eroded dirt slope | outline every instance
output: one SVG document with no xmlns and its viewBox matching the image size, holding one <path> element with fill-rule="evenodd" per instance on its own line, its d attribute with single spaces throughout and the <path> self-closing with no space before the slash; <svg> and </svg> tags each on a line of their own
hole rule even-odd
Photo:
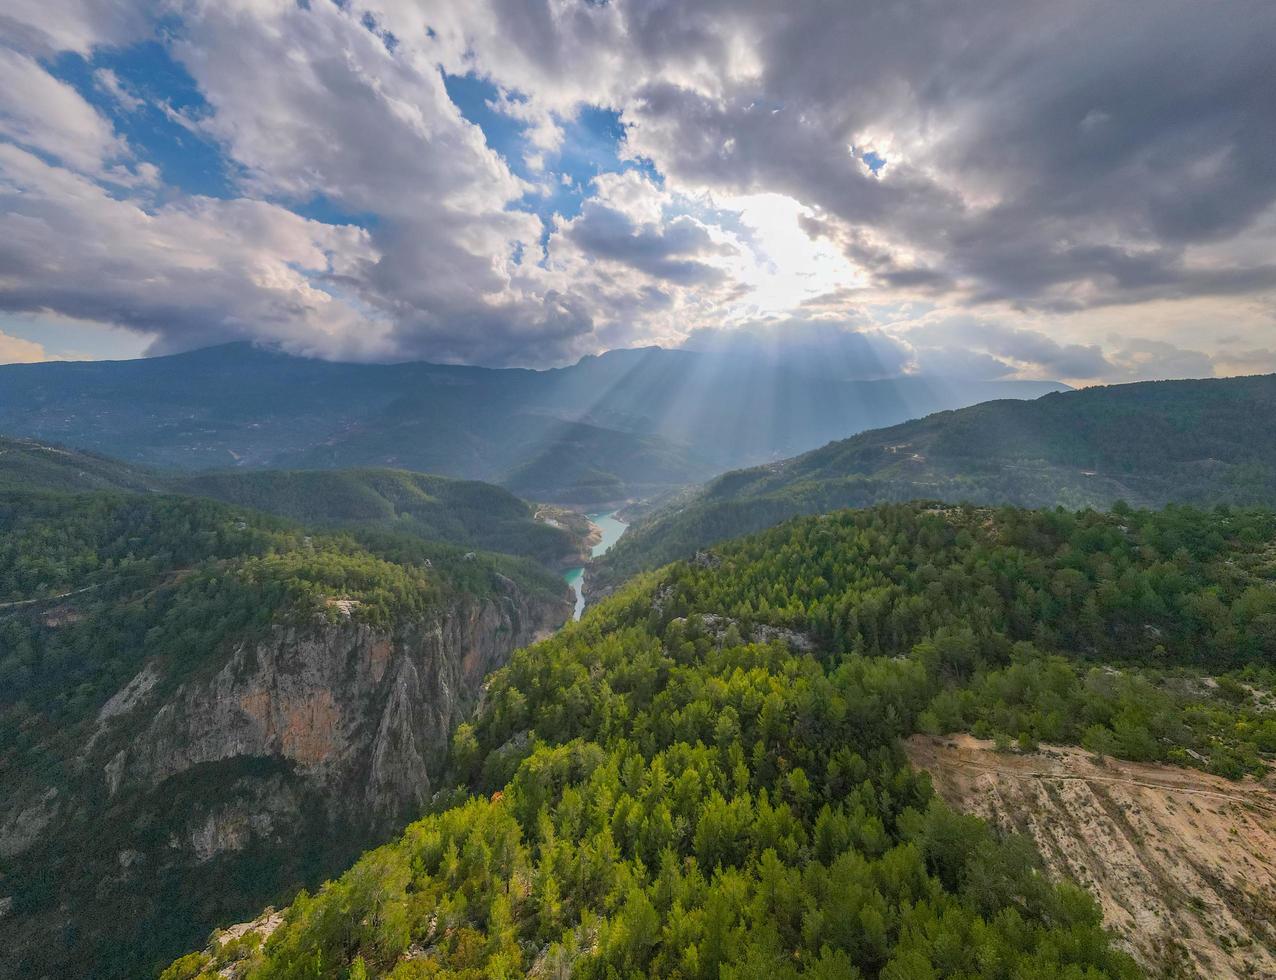
<svg viewBox="0 0 1276 980">
<path fill-rule="evenodd" d="M 991 742 L 960 735 L 937 738 L 917 735 L 906 744 L 912 763 L 930 773 L 937 792 L 951 804 L 1033 837 L 1052 871 L 1087 887 L 1101 902 L 1106 920 L 1154 977 L 1276 978 L 1276 795 L 1270 782 L 1234 782 L 1186 768 L 1097 759 L 1081 748 L 1045 746 L 1035 753 L 996 753 Z"/>
</svg>

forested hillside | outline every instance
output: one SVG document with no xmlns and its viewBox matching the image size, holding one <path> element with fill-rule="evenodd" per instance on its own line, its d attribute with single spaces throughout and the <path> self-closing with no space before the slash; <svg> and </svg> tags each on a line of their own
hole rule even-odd
<svg viewBox="0 0 1276 980">
<path fill-rule="evenodd" d="M 207 497 L 280 515 L 314 526 L 385 530 L 462 546 L 523 556 L 553 567 L 578 563 L 585 548 L 583 539 L 565 527 L 555 527 L 535 520 L 532 506 L 500 487 L 478 481 L 458 480 L 399 470 L 360 469 L 352 470 L 309 470 L 224 471 L 174 478 L 173 487 L 183 493 Z"/>
<path fill-rule="evenodd" d="M 562 578 L 524 559 L 474 552 L 413 537 L 324 535 L 283 520 L 207 500 L 162 495 L 0 493 L 0 893 L 6 911 L 0 976 L 143 976 L 227 915 L 240 915 L 337 869 L 371 841 L 419 809 L 450 728 L 468 711 L 484 673 L 519 646 L 556 627 L 571 612 Z"/>
<path fill-rule="evenodd" d="M 1276 517 L 1268 511 L 1030 512 L 911 504 L 800 519 L 641 578 L 551 639 L 521 652 L 490 680 L 479 717 L 453 738 L 451 768 L 460 787 L 394 843 L 369 853 L 340 879 L 295 900 L 265 944 L 257 934 L 182 958 L 164 974 L 165 980 L 215 976 L 280 977 L 825 977 L 1135 977 L 1139 967 L 1112 947 L 1092 898 L 1069 884 L 1048 880 L 1030 843 L 948 809 L 906 762 L 899 739 L 920 730 L 974 729 L 1028 745 L 1047 738 L 1130 759 L 1168 759 L 1236 777 L 1268 768 L 1276 751 L 1276 720 L 1248 692 L 1272 687 L 1276 632 Z"/>
<path fill-rule="evenodd" d="M 0 437 L 0 492 L 31 490 L 38 491 L 75 492 L 97 490 L 140 492 L 164 486 L 164 478 L 146 469 L 94 454 L 72 450 L 59 446 L 46 445 L 33 440 Z"/>
<path fill-rule="evenodd" d="M 536 520 L 532 505 L 491 484 L 388 469 L 324 470 L 220 470 L 193 474 L 153 470 L 90 453 L 28 440 L 0 438 L 0 491 L 72 492 L 92 490 L 169 493 L 207 497 L 300 521 L 314 527 L 406 534 L 436 542 L 527 557 L 554 568 L 579 564 L 586 548 L 583 536 L 562 525 L 556 527 Z"/>
<path fill-rule="evenodd" d="M 861 434 L 779 463 L 728 473 L 712 481 L 701 493 L 635 524 L 590 577 L 594 588 L 614 586 L 635 572 L 690 555 L 697 547 L 770 526 L 788 517 L 887 501 L 926 499 L 1036 507 L 1109 507 L 1118 500 L 1152 508 L 1172 502 L 1206 505 L 1221 503 L 1270 505 L 1276 502 L 1276 375 L 1214 380 L 1149 382 L 1052 394 L 1030 401 L 993 401 Z"/>
</svg>

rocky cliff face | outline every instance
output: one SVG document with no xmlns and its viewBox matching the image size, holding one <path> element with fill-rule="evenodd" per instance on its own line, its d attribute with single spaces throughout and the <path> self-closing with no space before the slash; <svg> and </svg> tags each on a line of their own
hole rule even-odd
<svg viewBox="0 0 1276 980">
<path fill-rule="evenodd" d="M 233 647 L 225 660 L 176 684 L 166 680 L 162 666 L 149 664 L 106 704 L 81 748 L 74 778 L 0 817 L 1 850 L 17 864 L 38 867 L 77 837 L 86 843 L 70 873 L 84 876 L 82 894 L 41 907 L 40 895 L 23 895 L 23 874 L 0 876 L 0 898 L 13 897 L 12 924 L 31 955 L 28 976 L 81 975 L 72 940 L 57 956 L 48 942 L 111 926 L 79 921 L 81 911 L 120 901 L 131 909 L 134 930 L 182 916 L 193 918 L 186 930 L 198 941 L 212 928 L 316 879 L 420 810 L 436 786 L 452 730 L 473 706 L 487 673 L 503 664 L 513 650 L 548 634 L 568 618 L 572 607 L 565 601 L 530 599 L 509 581 L 504 593 L 491 598 L 459 597 L 437 617 L 378 630 L 351 620 L 284 627 Z M 167 890 L 164 909 L 149 907 Z"/>
<path fill-rule="evenodd" d="M 156 706 L 145 695 L 106 724 L 149 707 L 155 712 L 142 733 L 112 755 L 102 769 L 108 794 L 154 789 L 169 778 L 202 765 L 237 758 L 265 757 L 287 761 L 293 773 L 311 786 L 334 792 L 334 810 L 391 817 L 420 806 L 432 792 L 433 769 L 441 762 L 451 731 L 470 707 L 485 676 L 505 661 L 511 651 L 556 628 L 564 610 L 554 605 L 533 604 L 509 595 L 497 600 L 462 600 L 436 621 L 408 623 L 391 632 L 349 622 L 317 628 L 278 628 L 267 639 L 240 646 L 215 675 L 187 683 Z"/>
</svg>

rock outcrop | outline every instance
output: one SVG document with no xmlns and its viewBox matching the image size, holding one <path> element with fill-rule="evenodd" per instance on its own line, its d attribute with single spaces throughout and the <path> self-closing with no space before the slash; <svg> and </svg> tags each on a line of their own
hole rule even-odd
<svg viewBox="0 0 1276 980">
<path fill-rule="evenodd" d="M 107 702 L 87 731 L 59 788 L 0 804 L 0 849 L 17 874 L 0 873 L 0 897 L 12 900 L 12 935 L 26 963 L 0 964 L 0 976 L 88 975 L 75 960 L 75 943 L 46 943 L 47 938 L 112 932 L 102 908 L 116 902 L 126 905 L 140 944 L 151 928 L 188 945 L 217 925 L 252 912 L 303 884 L 313 885 L 419 812 L 437 786 L 452 730 L 474 706 L 485 678 L 518 648 L 548 635 L 571 615 L 567 600 L 528 596 L 511 580 L 502 580 L 502 591 L 492 596 L 459 595 L 435 617 L 377 629 L 352 618 L 278 627 L 233 645 L 215 662 L 197 665 L 180 677 L 163 664 L 148 664 Z M 34 896 L 40 877 L 64 879 L 67 894 L 52 906 Z M 72 865 L 60 866 L 69 847 L 78 851 Z M 150 893 L 177 888 L 161 902 Z"/>
<path fill-rule="evenodd" d="M 998 753 L 990 742 L 963 735 L 934 738 L 918 735 L 905 744 L 912 763 L 930 774 L 937 792 L 950 804 L 985 817 L 1004 830 L 1021 832 L 1034 839 L 1051 873 L 1083 886 L 1100 901 L 1106 923 L 1153 977 L 1276 978 L 1276 787 L 1251 780 L 1232 781 L 1195 770 L 1163 765 L 1098 759 L 1080 748 L 1044 745 L 1033 753 Z"/>
<path fill-rule="evenodd" d="M 102 774 L 109 794 L 153 790 L 169 778 L 202 765 L 237 758 L 267 757 L 287 761 L 293 773 L 311 786 L 333 792 L 333 809 L 392 818 L 427 801 L 451 731 L 471 706 L 486 675 L 505 661 L 511 651 L 555 627 L 563 609 L 533 604 L 508 595 L 496 600 L 463 599 L 436 621 L 406 623 L 391 631 L 347 621 L 315 628 L 278 627 L 265 639 L 241 645 L 214 675 L 187 682 L 165 697 L 156 699 L 157 684 L 134 680 L 124 690 L 127 709 L 111 712 L 107 724 L 150 710 L 150 722 L 104 764 Z"/>
</svg>

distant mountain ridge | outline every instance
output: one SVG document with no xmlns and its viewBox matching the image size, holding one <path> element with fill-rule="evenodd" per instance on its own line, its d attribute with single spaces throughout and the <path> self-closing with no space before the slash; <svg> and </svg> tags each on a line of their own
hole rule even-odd
<svg viewBox="0 0 1276 980">
<path fill-rule="evenodd" d="M 993 401 L 863 433 L 782 462 L 723 474 L 689 499 L 651 515 L 632 528 L 590 576 L 595 588 L 608 588 L 638 570 L 656 567 L 726 538 L 755 531 L 794 516 L 889 501 L 923 499 L 1030 507 L 1107 508 L 1120 499 L 1137 506 L 1158 507 L 1169 503 L 1265 505 L 1276 503 L 1276 374 L 1226 379 L 1145 382 L 1052 394 L 1030 401 Z"/>
<path fill-rule="evenodd" d="M 179 469 L 386 466 L 497 483 L 533 499 L 588 504 L 653 496 L 736 467 L 800 452 L 854 432 L 997 397 L 1032 397 L 1063 387 L 1053 382 L 978 382 L 909 377 L 869 380 L 820 374 L 740 355 L 651 348 L 613 351 L 555 370 L 495 369 L 422 363 L 350 364 L 303 358 L 240 343 L 176 355 L 136 360 L 0 366 L 0 431 L 82 447 L 148 466 Z"/>
</svg>

